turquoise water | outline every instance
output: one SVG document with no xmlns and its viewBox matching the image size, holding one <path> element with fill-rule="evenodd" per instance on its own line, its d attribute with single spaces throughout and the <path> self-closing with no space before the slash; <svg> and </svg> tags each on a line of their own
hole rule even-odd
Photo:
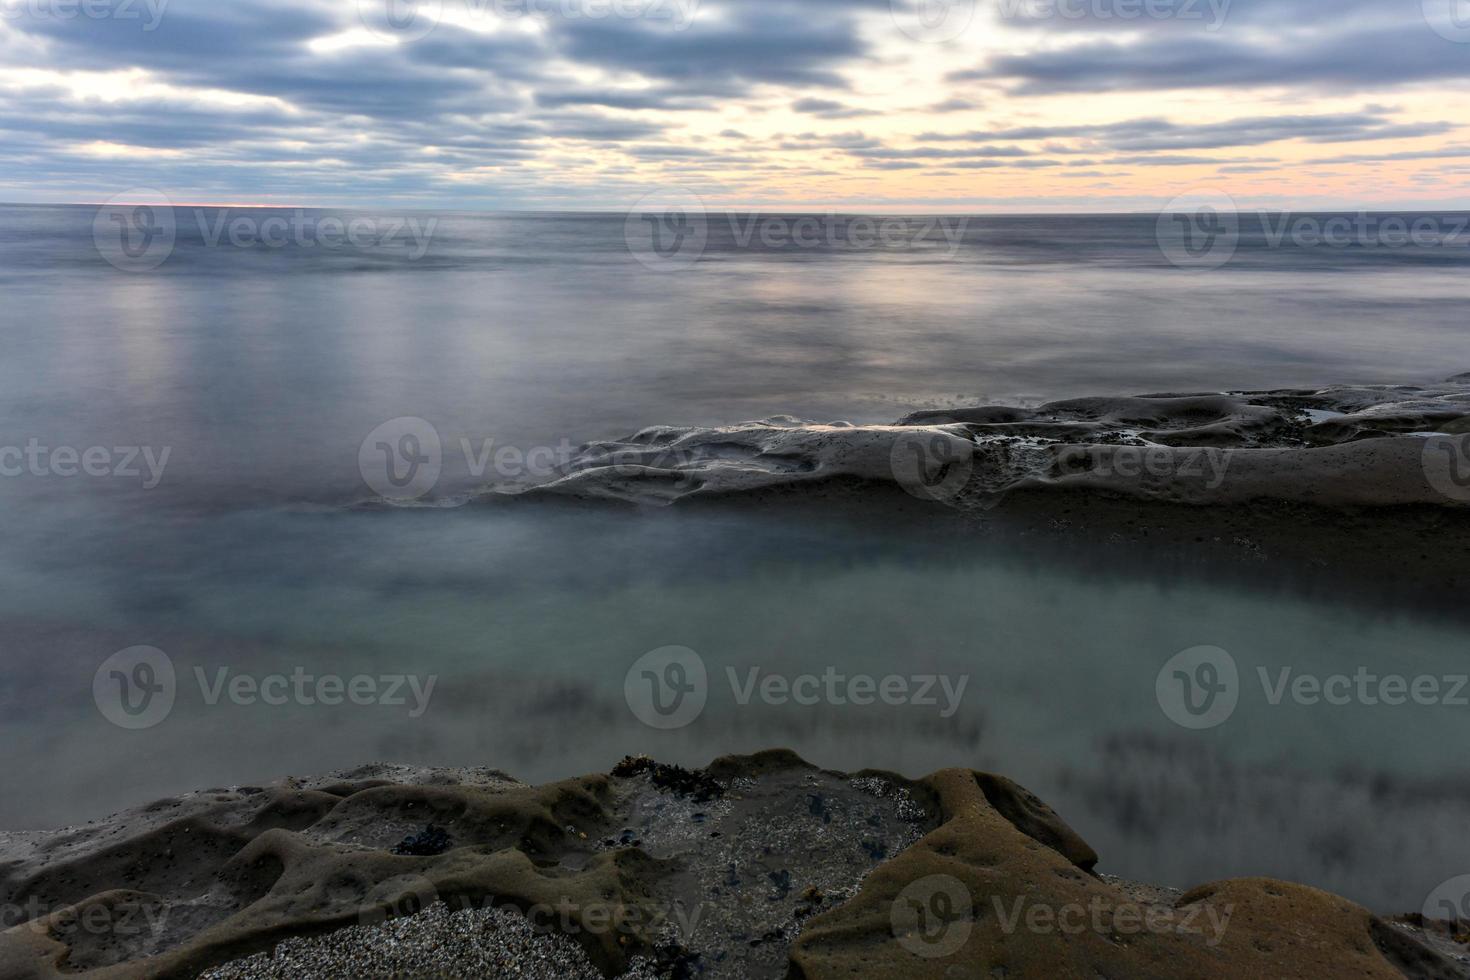
<svg viewBox="0 0 1470 980">
<path fill-rule="evenodd" d="M 884 767 L 916 775 L 947 765 L 1009 773 L 1049 799 L 1104 854 L 1106 870 L 1183 885 L 1224 876 L 1270 873 L 1324 885 L 1385 908 L 1414 908 L 1463 856 L 1463 823 L 1470 810 L 1461 752 L 1469 707 L 1272 705 L 1254 676 L 1258 666 L 1327 676 L 1359 667 L 1437 677 L 1470 670 L 1461 623 L 1310 597 L 1287 587 L 1223 586 L 1206 578 L 1161 576 L 1130 562 L 1080 564 L 928 522 L 876 529 L 871 521 L 764 513 L 619 511 L 514 505 L 478 509 L 335 513 L 314 509 L 243 511 L 179 521 L 71 522 L 89 554 L 76 563 L 46 550 L 41 532 L 21 536 L 4 565 L 2 615 L 11 626 L 4 719 L 8 783 L 29 789 L 0 800 L 0 825 L 42 827 L 193 788 L 349 767 L 368 761 L 495 766 L 532 782 L 609 768 L 625 753 L 645 752 L 691 765 L 728 752 L 787 745 L 830 768 Z M 291 673 L 435 677 L 428 699 L 399 706 L 206 702 L 219 668 L 254 677 Z M 739 703 L 751 667 L 771 674 L 944 676 L 961 697 L 931 705 Z M 94 671 L 112 652 L 141 643 L 166 651 L 179 676 L 175 708 L 156 728 L 122 732 L 101 717 L 91 695 Z M 1189 732 L 1170 721 L 1156 697 L 1156 675 L 1175 653 L 1203 644 L 1229 650 L 1243 675 L 1240 707 L 1219 729 Z M 624 694 L 629 669 L 647 652 L 674 644 L 696 651 L 709 669 L 708 704 L 686 728 L 663 732 L 642 724 Z"/>
</svg>

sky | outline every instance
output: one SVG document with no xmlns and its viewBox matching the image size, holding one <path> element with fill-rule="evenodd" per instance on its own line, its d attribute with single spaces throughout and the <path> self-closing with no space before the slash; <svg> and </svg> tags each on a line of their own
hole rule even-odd
<svg viewBox="0 0 1470 980">
<path fill-rule="evenodd" d="M 695 194 L 709 207 L 823 210 L 1020 212 L 1155 210 L 1181 194 L 1228 193 L 1243 206 L 1315 208 L 1470 208 L 1470 0 L 0 0 L 0 201 L 86 203 L 157 191 L 176 203 L 491 209 L 621 209 L 650 196 Z"/>
</svg>

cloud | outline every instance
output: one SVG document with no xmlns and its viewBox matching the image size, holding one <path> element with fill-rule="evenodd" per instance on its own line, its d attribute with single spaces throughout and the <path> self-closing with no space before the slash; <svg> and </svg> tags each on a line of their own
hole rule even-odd
<svg viewBox="0 0 1470 980">
<path fill-rule="evenodd" d="M 505 21 L 451 17 L 420 39 L 395 44 L 366 30 L 355 0 L 170 0 L 156 31 L 127 20 L 20 16 L 0 22 L 0 188 L 62 189 L 94 199 L 134 185 L 176 187 L 189 199 L 340 198 L 346 192 L 380 200 L 513 203 L 552 187 L 572 200 L 609 200 L 642 183 L 682 180 L 779 194 L 801 182 L 878 189 L 882 172 L 923 171 L 919 182 L 978 170 L 1178 166 L 1183 161 L 1220 163 L 1250 173 L 1252 146 L 1422 141 L 1312 161 L 1342 166 L 1427 165 L 1468 155 L 1444 144 L 1459 128 L 1416 105 L 1343 111 L 1341 99 L 1318 103 L 1317 92 L 1370 91 L 1362 102 L 1408 102 L 1439 85 L 1451 119 L 1457 82 L 1470 73 L 1470 45 L 1449 44 L 1428 29 L 1416 0 L 1233 0 L 1224 27 L 1212 33 L 1179 19 L 1128 23 L 1094 15 L 1123 0 L 1087 0 L 1084 17 L 1010 17 L 997 54 L 964 58 L 966 40 L 939 46 L 910 41 L 894 23 L 889 0 L 703 0 L 690 22 L 592 15 L 590 9 Z M 1254 87 L 1271 89 L 1237 119 L 1203 124 L 1183 115 L 1184 95 L 1145 118 L 1081 124 L 1061 93 L 1180 89 L 1233 98 Z M 906 132 L 773 133 L 793 112 L 811 125 L 867 117 L 916 120 Z M 929 78 L 929 87 L 878 86 L 875 64 L 903 79 Z M 1284 94 L 1303 107 L 1280 112 L 1268 101 Z M 954 113 L 966 113 L 966 131 L 953 131 Z M 1022 120 L 975 128 L 972 119 Z"/>
<path fill-rule="evenodd" d="M 854 20 L 837 3 L 813 3 L 813 11 L 804 15 L 798 7 L 756 1 L 722 9 L 722 18 L 699 17 L 683 32 L 635 20 L 559 21 L 553 34 L 553 44 L 562 55 L 579 63 L 658 80 L 677 82 L 689 92 L 732 95 L 755 83 L 810 86 L 846 87 L 836 68 L 845 62 L 867 54 Z"/>
<path fill-rule="evenodd" d="M 1309 115 L 1285 115 L 1246 117 L 1218 123 L 1199 124 L 1177 123 L 1157 116 L 1096 125 L 1036 126 L 946 133 L 928 132 L 917 137 L 920 142 L 982 142 L 1000 141 L 1023 142 L 1063 139 L 1080 140 L 1118 151 L 1209 149 L 1257 145 L 1297 139 L 1309 142 L 1328 143 L 1410 138 L 1443 134 L 1457 127 L 1449 122 L 1394 124 L 1389 115 L 1390 110 L 1381 106 L 1367 106 L 1358 112 Z"/>
<path fill-rule="evenodd" d="M 1307 87 L 1341 92 L 1385 89 L 1419 82 L 1443 82 L 1470 78 L 1470 47 L 1441 39 L 1421 17 L 1380 28 L 1248 36 L 1242 30 L 1227 38 L 1221 35 L 1159 36 L 1154 31 L 1135 41 L 1099 40 L 996 56 L 980 67 L 950 73 L 951 82 L 1005 81 L 1014 95 L 1135 90 L 1261 87 Z"/>
<path fill-rule="evenodd" d="M 834 120 L 879 115 L 876 111 L 851 107 L 837 101 L 817 98 L 802 98 L 792 103 L 791 108 L 796 112 L 813 115 L 820 118 Z"/>
</svg>

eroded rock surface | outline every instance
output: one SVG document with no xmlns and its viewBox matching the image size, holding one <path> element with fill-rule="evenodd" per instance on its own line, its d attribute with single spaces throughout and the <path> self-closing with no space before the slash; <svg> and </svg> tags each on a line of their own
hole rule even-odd
<svg viewBox="0 0 1470 980">
<path fill-rule="evenodd" d="M 838 481 L 890 484 L 962 508 L 991 508 L 1011 493 L 1073 490 L 1192 505 L 1239 504 L 1263 500 L 1339 507 L 1413 505 L 1453 508 L 1470 507 L 1470 374 L 1429 386 L 1340 386 L 1323 389 L 1081 398 L 1055 402 L 1034 409 L 997 406 L 917 413 L 888 426 L 820 424 L 784 417 L 712 428 L 653 426 L 623 440 L 586 445 L 552 481 L 533 487 L 491 487 L 485 496 L 529 494 L 611 499 L 656 504 L 786 489 L 812 489 Z"/>
<path fill-rule="evenodd" d="M 457 976 L 471 964 L 481 976 L 786 977 L 1192 977 L 1464 977 L 1462 937 L 1432 923 L 1387 922 L 1340 898 L 1305 887 L 1264 880 L 1222 882 L 1179 894 L 1097 876 L 1098 855 L 1045 803 L 1003 776 L 950 769 L 916 782 L 878 771 L 850 775 L 820 770 L 786 751 L 723 758 L 697 773 L 631 759 L 613 772 L 531 788 L 493 770 L 426 770 L 376 766 L 324 778 L 192 793 L 81 828 L 0 838 L 0 906 L 32 911 L 0 936 L 0 977 L 7 979 L 190 977 L 221 967 L 216 976 Z M 449 837 L 450 848 L 431 857 L 393 854 L 404 837 L 431 825 Z"/>
</svg>

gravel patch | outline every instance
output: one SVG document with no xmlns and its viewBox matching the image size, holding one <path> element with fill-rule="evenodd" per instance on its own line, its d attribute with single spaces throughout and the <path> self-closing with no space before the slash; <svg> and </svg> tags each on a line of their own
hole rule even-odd
<svg viewBox="0 0 1470 980">
<path fill-rule="evenodd" d="M 203 973 L 200 980 L 333 980 L 348 976 L 364 980 L 403 980 L 407 978 L 471 978 L 537 980 L 604 980 L 575 941 L 560 935 L 535 932 L 526 918 L 510 908 L 489 908 L 452 911 L 441 902 L 420 913 L 372 926 L 354 926 L 319 937 L 285 940 L 270 954 L 258 954 Z M 632 970 L 623 976 L 629 980 L 657 980 L 648 965 L 635 962 Z"/>
</svg>

